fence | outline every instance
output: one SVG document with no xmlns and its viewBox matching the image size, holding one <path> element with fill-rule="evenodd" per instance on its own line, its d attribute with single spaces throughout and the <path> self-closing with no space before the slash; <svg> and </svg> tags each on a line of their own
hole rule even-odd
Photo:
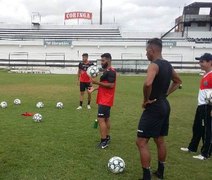
<svg viewBox="0 0 212 180">
<path fill-rule="evenodd" d="M 24 54 L 25 58 L 24 57 L 20 58 L 15 57 L 13 53 L 13 57 L 11 54 L 8 58 L 0 58 L 0 67 L 5 68 L 14 69 L 23 67 L 28 68 L 32 68 L 36 69 L 36 67 L 47 67 L 52 68 L 50 67 L 67 68 L 65 67 L 77 68 L 80 61 L 82 60 L 66 60 L 64 55 L 62 54 L 56 54 L 56 56 L 52 54 L 46 54 L 45 58 L 39 59 L 29 59 L 28 55 Z M 112 61 L 113 67 L 118 71 L 116 72 L 125 73 L 141 73 L 146 72 L 147 68 L 149 64 L 149 61 L 145 59 L 113 59 Z M 195 71 L 200 70 L 198 62 L 190 61 L 171 61 L 172 66 L 177 70 L 190 71 Z M 101 67 L 101 64 L 100 60 L 92 59 L 94 60 L 90 60 L 99 67 Z"/>
</svg>

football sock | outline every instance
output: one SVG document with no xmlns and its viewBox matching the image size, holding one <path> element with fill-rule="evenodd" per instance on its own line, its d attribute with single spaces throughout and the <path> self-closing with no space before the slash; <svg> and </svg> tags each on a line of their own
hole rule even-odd
<svg viewBox="0 0 212 180">
<path fill-rule="evenodd" d="M 84 101 L 80 101 L 80 106 L 82 106 L 83 102 Z"/>
<path fill-rule="evenodd" d="M 163 178 L 164 172 L 164 166 L 165 162 L 162 162 L 158 161 L 158 168 L 157 171 L 159 176 L 160 174 L 160 178 Z"/>
<path fill-rule="evenodd" d="M 143 180 L 151 180 L 151 178 L 150 167 L 148 168 L 143 168 Z"/>
<path fill-rule="evenodd" d="M 88 101 L 88 105 L 90 105 L 90 101 Z"/>
<path fill-rule="evenodd" d="M 101 138 L 101 142 L 103 142 L 107 140 L 106 138 L 104 139 Z"/>
</svg>

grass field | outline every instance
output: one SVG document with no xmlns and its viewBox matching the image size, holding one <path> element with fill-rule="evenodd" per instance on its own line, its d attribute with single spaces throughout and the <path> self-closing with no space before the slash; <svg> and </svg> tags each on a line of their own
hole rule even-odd
<svg viewBox="0 0 212 180">
<path fill-rule="evenodd" d="M 117 82 L 117 87 L 115 103 L 111 113 L 112 128 L 111 131 L 112 140 L 109 148 L 102 150 L 95 148 L 99 140 L 99 134 L 98 129 L 93 129 L 93 122 L 96 117 L 97 109 L 95 102 L 95 95 L 93 95 L 92 109 L 88 110 L 85 108 L 80 111 L 75 110 L 79 102 L 79 88 L 76 84 L 76 76 L 72 75 L 50 75 L 28 74 L 9 74 L 4 71 L 0 71 L 0 101 L 4 100 L 8 102 L 8 109 L 0 109 L 0 179 L 36 180 L 46 179 L 51 180 L 67 179 L 74 180 L 113 180 L 119 179 L 132 180 L 136 180 L 141 177 L 141 169 L 138 151 L 135 144 L 137 125 L 141 114 L 142 86 L 144 77 L 140 76 L 131 77 L 129 76 L 119 76 Z M 170 102 L 172 109 L 171 115 L 169 136 L 167 137 L 168 153 L 165 178 L 168 180 L 212 180 L 212 160 L 200 161 L 192 158 L 192 154 L 180 152 L 180 147 L 188 145 L 191 135 L 191 129 L 197 101 L 197 97 L 200 75 L 181 75 L 183 82 L 183 89 L 178 91 L 169 97 Z M 126 166 L 125 172 L 117 175 L 110 173 L 107 169 L 107 162 L 113 156 L 120 156 L 125 160 Z M 40 112 L 43 116 L 43 123 L 34 123 L 31 117 L 24 117 L 20 115 L 25 111 L 30 112 Z M 155 145 L 151 139 L 152 169 L 156 169 L 157 162 Z M 55 105 L 57 101 L 63 101 L 65 108 L 61 110 L 56 109 Z M 38 109 L 34 105 L 39 101 L 44 102 L 46 108 Z M 19 98 L 23 101 L 20 106 L 13 105 L 14 98 Z"/>
</svg>

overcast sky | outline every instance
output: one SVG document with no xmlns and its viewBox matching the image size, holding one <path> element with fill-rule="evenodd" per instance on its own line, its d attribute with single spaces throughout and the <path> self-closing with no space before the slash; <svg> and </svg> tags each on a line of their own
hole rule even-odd
<svg viewBox="0 0 212 180">
<path fill-rule="evenodd" d="M 116 23 L 122 27 L 143 31 L 156 31 L 160 32 L 169 30 L 174 24 L 175 18 L 182 14 L 183 8 L 184 6 L 189 4 L 195 2 L 194 0 L 103 0 L 103 23 Z M 87 11 L 93 13 L 93 23 L 99 23 L 99 14 L 100 0 L 0 0 L 0 23 L 8 23 L 12 24 L 14 23 L 18 24 L 23 23 L 31 23 L 31 12 L 38 12 L 42 15 L 41 23 L 58 24 L 64 24 L 64 14 L 65 12 L 76 11 Z M 65 24 L 77 24 L 78 22 L 75 20 L 67 20 Z M 86 20 L 81 20 L 79 23 L 83 24 L 90 23 L 90 21 Z M 211 2 L 211 0 L 196 0 L 199 2 Z"/>
</svg>

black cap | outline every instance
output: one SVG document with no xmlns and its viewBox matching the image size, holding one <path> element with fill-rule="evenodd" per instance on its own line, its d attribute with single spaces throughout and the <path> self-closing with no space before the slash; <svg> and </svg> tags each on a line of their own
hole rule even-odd
<svg viewBox="0 0 212 180">
<path fill-rule="evenodd" d="M 208 53 L 203 54 L 201 57 L 197 57 L 194 59 L 199 60 L 203 60 L 210 61 L 211 60 L 212 62 L 212 54 Z"/>
</svg>

